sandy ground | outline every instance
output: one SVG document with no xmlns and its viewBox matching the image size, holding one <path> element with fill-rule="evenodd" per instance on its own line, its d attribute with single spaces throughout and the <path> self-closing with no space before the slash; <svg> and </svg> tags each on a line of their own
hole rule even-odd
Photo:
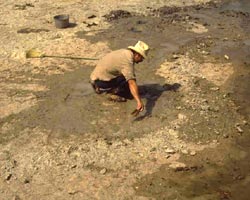
<svg viewBox="0 0 250 200">
<path fill-rule="evenodd" d="M 139 0 L 129 1 L 102 0 L 88 1 L 62 0 L 54 2 L 47 0 L 13 1 L 0 1 L 1 11 L 0 34 L 1 38 L 0 63 L 0 199 L 170 199 L 205 199 L 248 199 L 249 193 L 247 189 L 250 185 L 249 162 L 249 93 L 248 89 L 250 73 L 249 69 L 250 55 L 249 3 L 245 1 L 210 2 L 205 0 L 171 1 L 143 1 Z M 24 56 L 27 50 L 36 49 L 48 55 L 60 55 L 99 58 L 112 50 L 135 44 L 137 40 L 143 40 L 151 46 L 149 58 L 136 67 L 137 71 L 138 83 L 144 92 L 142 96 L 146 109 L 135 119 L 130 114 L 136 105 L 132 99 L 124 103 L 109 102 L 105 95 L 96 95 L 88 83 L 89 75 L 97 61 L 76 60 L 56 58 L 28 59 Z M 54 24 L 53 16 L 59 14 L 70 14 L 70 27 L 65 29 L 57 29 Z M 128 11 L 131 15 L 120 12 L 109 13 L 118 10 Z"/>
</svg>

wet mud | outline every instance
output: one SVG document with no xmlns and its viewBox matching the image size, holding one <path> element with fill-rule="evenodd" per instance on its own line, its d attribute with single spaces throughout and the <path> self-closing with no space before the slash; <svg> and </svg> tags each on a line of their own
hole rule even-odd
<svg viewBox="0 0 250 200">
<path fill-rule="evenodd" d="M 249 163 L 250 159 L 249 154 L 249 127 L 247 126 L 244 133 L 240 138 L 236 137 L 235 139 L 231 140 L 231 144 L 225 143 L 216 150 L 207 150 L 203 151 L 199 158 L 185 157 L 181 158 L 188 164 L 189 168 L 181 168 L 177 170 L 169 169 L 169 166 L 163 166 L 158 172 L 144 177 L 139 183 L 135 184 L 138 193 L 159 199 L 248 199 L 249 195 Z M 227 42 L 228 36 L 236 37 L 232 35 L 225 35 L 226 41 L 215 43 L 216 39 L 203 40 L 205 49 L 209 48 L 213 57 L 220 62 L 224 61 L 217 58 L 226 55 L 230 55 L 230 60 L 234 63 L 235 72 L 234 76 L 223 86 L 238 106 L 237 111 L 243 114 L 248 121 L 250 115 L 249 108 L 249 103 L 250 97 L 248 87 L 250 83 L 249 74 L 249 45 L 246 45 L 249 37 L 238 39 L 233 39 L 233 42 Z M 245 2 L 232 2 L 222 5 L 214 15 L 220 10 L 219 14 L 231 18 L 240 18 L 238 25 L 242 31 L 242 35 L 249 34 L 248 22 L 249 18 L 249 3 Z M 229 119 L 230 114 L 226 114 L 227 117 L 217 118 L 214 122 L 210 119 L 208 122 L 216 126 L 216 121 L 222 123 Z M 209 124 L 202 124 L 199 131 L 203 133 L 210 134 L 204 128 L 209 126 Z M 223 19 L 219 18 L 219 23 L 223 24 L 223 29 L 230 30 L 224 27 L 231 24 L 224 23 Z M 200 60 L 199 56 L 199 52 L 192 52 L 193 56 Z M 229 124 L 224 124 L 223 130 L 226 132 L 232 132 L 226 129 Z M 185 132 L 190 127 L 193 133 L 195 127 L 187 126 Z M 190 44 L 184 50 L 190 51 L 189 47 L 196 44 Z M 225 151 L 230 146 L 231 150 Z M 213 18 L 212 23 L 217 22 Z M 217 36 L 220 31 L 216 31 Z M 202 91 L 207 90 L 203 87 Z"/>
</svg>

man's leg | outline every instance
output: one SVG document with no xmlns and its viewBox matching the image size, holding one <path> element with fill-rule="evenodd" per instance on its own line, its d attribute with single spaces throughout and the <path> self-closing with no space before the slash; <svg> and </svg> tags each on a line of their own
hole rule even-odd
<svg viewBox="0 0 250 200">
<path fill-rule="evenodd" d="M 126 91 L 124 90 L 129 90 L 128 84 L 124 76 L 119 76 L 109 81 L 105 81 L 97 80 L 93 83 L 92 82 L 93 89 L 94 87 L 95 92 L 99 94 L 105 92 L 113 94 L 114 95 L 111 95 L 109 99 L 114 101 L 118 101 L 123 102 L 127 100 L 124 97 L 127 95 L 121 95 Z"/>
<path fill-rule="evenodd" d="M 104 92 L 108 92 L 112 90 L 113 89 L 113 85 L 111 81 L 105 81 L 97 80 L 91 83 L 91 84 L 93 88 L 97 94 L 100 94 Z"/>
<path fill-rule="evenodd" d="M 116 92 L 115 94 L 120 95 L 118 96 L 124 97 L 128 99 L 131 99 L 132 97 L 132 95 L 130 91 L 128 83 L 124 76 L 121 76 L 116 79 L 116 83 L 117 87 Z"/>
<path fill-rule="evenodd" d="M 119 90 L 124 90 L 127 84 L 127 82 L 124 76 L 121 76 L 117 77 L 108 81 L 97 80 L 92 83 L 93 88 L 94 88 L 97 93 L 107 92 L 109 93 L 113 93 L 115 94 L 119 92 Z"/>
</svg>

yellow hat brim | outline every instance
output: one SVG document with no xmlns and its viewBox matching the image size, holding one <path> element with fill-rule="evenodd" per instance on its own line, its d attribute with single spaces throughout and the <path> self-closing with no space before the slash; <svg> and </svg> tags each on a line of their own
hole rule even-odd
<svg viewBox="0 0 250 200">
<path fill-rule="evenodd" d="M 147 58 L 146 54 L 145 53 L 140 51 L 136 48 L 133 46 L 128 46 L 128 49 L 131 49 L 138 53 L 142 56 L 144 57 L 142 58 Z"/>
</svg>

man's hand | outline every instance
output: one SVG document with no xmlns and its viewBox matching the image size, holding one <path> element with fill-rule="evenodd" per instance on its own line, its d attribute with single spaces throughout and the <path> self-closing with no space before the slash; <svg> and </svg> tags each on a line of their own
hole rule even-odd
<svg viewBox="0 0 250 200">
<path fill-rule="evenodd" d="M 140 112 L 144 110 L 144 104 L 141 102 L 140 102 L 137 104 L 137 108 L 136 109 L 140 111 Z"/>
<path fill-rule="evenodd" d="M 137 105 L 136 110 L 140 112 L 144 110 L 144 105 L 142 101 L 141 100 L 139 93 L 138 87 L 135 80 L 134 79 L 130 79 L 129 81 L 128 79 L 128 83 L 130 91 L 132 95 L 137 102 Z"/>
<path fill-rule="evenodd" d="M 135 117 L 142 111 L 144 110 L 144 105 L 141 101 L 141 105 L 140 103 L 137 107 L 131 114 L 132 115 Z"/>
</svg>

